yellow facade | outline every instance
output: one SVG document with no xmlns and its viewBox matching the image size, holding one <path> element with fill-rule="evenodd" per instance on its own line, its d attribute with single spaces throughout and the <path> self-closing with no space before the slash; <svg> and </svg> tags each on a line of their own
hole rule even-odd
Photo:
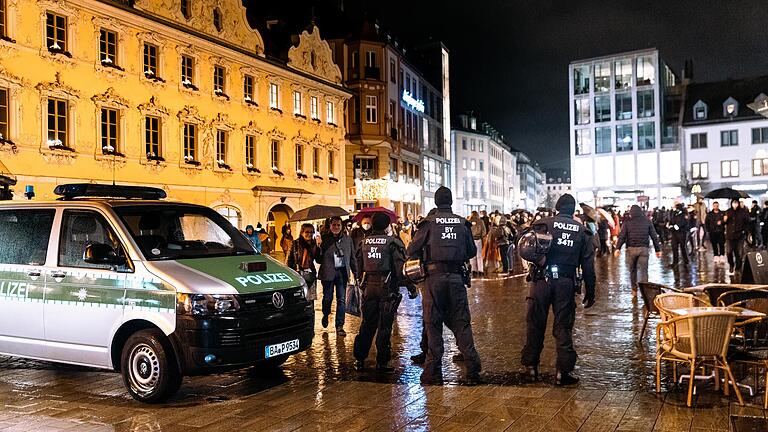
<svg viewBox="0 0 768 432">
<path fill-rule="evenodd" d="M 240 228 L 273 218 L 278 233 L 285 217 L 293 211 L 317 203 L 340 205 L 346 192 L 344 177 L 345 152 L 344 104 L 349 94 L 341 85 L 341 75 L 316 27 L 300 34 L 298 45 L 289 49 L 287 65 L 264 56 L 263 37 L 248 26 L 241 0 L 185 0 L 186 10 L 182 11 L 182 0 L 139 0 L 132 2 L 85 0 L 69 1 L 5 0 L 5 33 L 0 41 L 0 90 L 7 90 L 7 129 L 0 143 L 0 160 L 17 179 L 14 199 L 23 199 L 24 186 L 33 185 L 38 199 L 53 199 L 52 188 L 61 183 L 89 181 L 162 186 L 175 199 L 229 210 L 234 222 L 238 213 Z M 188 63 L 192 86 L 182 84 L 182 56 L 193 60 Z M 156 63 L 147 63 L 145 44 L 156 48 Z M 253 98 L 245 98 L 245 76 L 252 77 Z M 147 134 L 148 118 L 158 119 L 159 132 Z M 159 160 L 153 160 L 148 143 L 159 141 Z M 249 160 L 246 147 L 247 136 L 252 136 L 254 153 Z M 145 72 L 147 64 L 156 64 L 156 74 Z M 223 78 L 214 87 L 215 66 Z M 278 153 L 274 171 L 271 158 L 275 149 Z M 276 85 L 277 95 L 270 96 L 271 85 Z M 297 148 L 301 155 L 301 169 L 297 165 Z M 114 42 L 106 51 L 102 42 Z"/>
</svg>

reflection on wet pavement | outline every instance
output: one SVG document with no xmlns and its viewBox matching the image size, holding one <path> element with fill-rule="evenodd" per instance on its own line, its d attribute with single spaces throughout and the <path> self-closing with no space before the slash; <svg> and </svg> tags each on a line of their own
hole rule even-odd
<svg viewBox="0 0 768 432">
<path fill-rule="evenodd" d="M 421 301 L 403 300 L 393 333 L 394 375 L 380 375 L 373 371 L 374 352 L 369 358 L 369 371 L 358 373 L 353 368 L 352 346 L 359 319 L 347 317 L 347 337 L 337 337 L 334 328 L 323 329 L 317 320 L 315 341 L 311 349 L 290 359 L 280 371 L 242 370 L 213 376 L 186 378 L 178 395 L 167 404 L 152 406 L 138 404 L 127 396 L 118 374 L 60 365 L 0 357 L 0 430 L 150 431 L 309 430 L 507 430 L 511 431 L 560 430 L 728 430 L 729 414 L 765 417 L 762 405 L 762 389 L 753 397 L 744 394 L 749 406 L 741 408 L 708 385 L 699 385 L 695 408 L 685 407 L 685 390 L 666 383 L 662 394 L 654 394 L 654 331 L 648 331 L 642 345 L 637 344 L 642 324 L 642 300 L 631 298 L 623 258 L 604 257 L 597 259 L 598 282 L 597 305 L 586 311 L 579 307 L 574 337 L 579 357 L 576 373 L 582 380 L 577 388 L 558 388 L 551 386 L 554 363 L 554 341 L 549 330 L 542 359 L 543 382 L 525 385 L 520 378 L 519 354 L 524 343 L 526 282 L 523 277 L 475 281 L 469 291 L 476 345 L 483 361 L 483 385 L 472 387 L 457 385 L 461 370 L 450 359 L 457 351 L 452 336 L 446 330 L 445 386 L 420 386 L 420 367 L 411 364 L 409 356 L 418 353 L 421 328 Z M 711 256 L 702 254 L 698 263 L 672 271 L 652 256 L 649 280 L 680 287 L 709 282 L 728 282 L 723 269 L 712 267 Z"/>
</svg>

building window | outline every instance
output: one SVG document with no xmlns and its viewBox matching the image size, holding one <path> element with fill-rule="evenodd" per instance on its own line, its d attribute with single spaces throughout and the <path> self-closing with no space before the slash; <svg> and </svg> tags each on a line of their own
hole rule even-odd
<svg viewBox="0 0 768 432">
<path fill-rule="evenodd" d="M 303 173 L 304 165 L 303 163 L 304 161 L 303 155 L 304 151 L 303 145 L 296 145 L 295 148 L 295 169 L 297 173 Z"/>
<path fill-rule="evenodd" d="M 632 125 L 620 125 L 616 127 L 616 151 L 619 152 L 625 151 L 629 151 L 633 150 L 633 140 Z"/>
<path fill-rule="evenodd" d="M 311 118 L 316 120 L 319 119 L 319 113 L 318 98 L 315 96 L 311 96 L 310 99 L 310 114 Z"/>
<path fill-rule="evenodd" d="M 158 47 L 151 44 L 145 43 L 143 46 L 143 63 L 144 73 L 145 77 L 150 78 L 156 78 L 159 76 L 158 59 Z"/>
<path fill-rule="evenodd" d="M 752 144 L 763 144 L 768 143 L 768 127 L 761 128 L 752 128 Z"/>
<path fill-rule="evenodd" d="M 575 155 L 586 155 L 591 153 L 592 142 L 592 138 L 589 129 L 580 129 L 575 131 Z"/>
<path fill-rule="evenodd" d="M 184 18 L 189 19 L 191 18 L 191 8 L 190 1 L 192 0 L 181 0 L 180 9 L 181 12 Z"/>
<path fill-rule="evenodd" d="M 8 93 L 7 89 L 0 88 L 0 142 L 7 140 L 10 140 L 9 131 L 9 126 L 8 122 L 9 120 L 8 97 Z"/>
<path fill-rule="evenodd" d="M 484 142 L 483 140 L 479 140 L 478 142 L 479 150 L 480 153 L 484 152 Z"/>
<path fill-rule="evenodd" d="M 355 156 L 353 164 L 354 170 L 354 175 L 356 179 L 364 180 L 377 178 L 377 159 L 374 158 L 356 157 Z"/>
<path fill-rule="evenodd" d="M 467 139 L 464 137 L 462 137 L 462 150 L 467 150 Z"/>
<path fill-rule="evenodd" d="M 755 176 L 768 175 L 768 158 L 764 158 L 760 159 L 753 159 L 753 175 Z"/>
<path fill-rule="evenodd" d="M 245 140 L 245 166 L 248 171 L 256 171 L 255 145 L 255 136 L 251 135 L 246 135 Z"/>
<path fill-rule="evenodd" d="M 376 52 L 374 51 L 366 51 L 366 59 L 365 66 L 371 68 L 376 67 Z"/>
<path fill-rule="evenodd" d="M 68 137 L 68 102 L 65 100 L 50 98 L 48 99 L 47 118 L 48 123 L 47 130 L 47 142 L 49 147 L 60 148 L 69 148 Z"/>
<path fill-rule="evenodd" d="M 242 222 L 242 217 L 240 212 L 237 208 L 229 206 L 223 206 L 215 208 L 215 210 L 232 224 L 236 228 L 240 229 Z"/>
<path fill-rule="evenodd" d="M 328 154 L 328 174 L 329 178 L 334 178 L 335 162 L 335 154 L 333 151 L 329 151 Z"/>
<path fill-rule="evenodd" d="M 312 163 L 313 175 L 317 176 L 319 174 L 320 170 L 320 149 L 316 147 L 314 149 L 313 147 Z"/>
<path fill-rule="evenodd" d="M 145 119 L 145 150 L 147 158 L 151 160 L 156 160 L 162 157 L 161 148 L 161 123 L 159 117 L 147 116 Z"/>
<path fill-rule="evenodd" d="M 632 119 L 632 98 L 630 93 L 618 93 L 615 95 L 616 103 L 616 120 L 625 120 Z"/>
<path fill-rule="evenodd" d="M 394 59 L 390 59 L 390 80 L 392 83 L 396 83 L 396 70 L 395 61 Z"/>
<path fill-rule="evenodd" d="M 46 45 L 48 50 L 53 53 L 67 53 L 67 17 L 50 12 L 46 12 Z"/>
<path fill-rule="evenodd" d="M 590 66 L 578 66 L 573 69 L 574 89 L 574 94 L 576 95 L 589 93 L 589 74 Z"/>
<path fill-rule="evenodd" d="M 253 76 L 248 75 L 244 75 L 243 85 L 244 97 L 245 102 L 255 103 L 254 80 Z"/>
<path fill-rule="evenodd" d="M 103 154 L 119 154 L 119 141 L 118 137 L 119 133 L 119 118 L 120 114 L 118 110 L 110 108 L 101 108 L 101 115 L 100 125 L 101 133 L 101 146 Z"/>
<path fill-rule="evenodd" d="M 708 179 L 708 162 L 703 162 L 699 163 L 691 163 L 691 171 L 692 179 L 697 180 L 704 179 Z"/>
<path fill-rule="evenodd" d="M 730 177 L 739 177 L 739 160 L 731 160 L 729 161 L 721 161 L 721 177 L 725 178 Z"/>
<path fill-rule="evenodd" d="M 575 99 L 574 102 L 574 111 L 575 123 L 576 125 L 589 124 L 590 122 L 590 112 L 589 99 Z"/>
<path fill-rule="evenodd" d="M 186 163 L 192 163 L 196 162 L 196 151 L 197 125 L 188 123 L 184 123 L 183 128 L 183 158 Z"/>
<path fill-rule="evenodd" d="M 215 29 L 220 33 L 223 29 L 222 16 L 221 12 L 219 8 L 215 8 L 213 11 L 213 22 Z"/>
<path fill-rule="evenodd" d="M 655 67 L 653 61 L 653 56 L 641 56 L 636 59 L 637 69 L 637 86 L 653 85 L 655 82 Z"/>
<path fill-rule="evenodd" d="M 637 91 L 637 114 L 638 118 L 653 117 L 655 113 L 654 106 L 654 94 L 653 90 L 647 90 L 643 91 Z"/>
<path fill-rule="evenodd" d="M 394 158 L 390 157 L 390 161 L 389 172 L 390 180 L 397 182 L 398 180 L 398 160 Z"/>
<path fill-rule="evenodd" d="M 467 168 L 467 158 L 463 158 L 462 161 L 462 169 L 466 170 Z"/>
<path fill-rule="evenodd" d="M 706 104 L 703 101 L 699 100 L 694 106 L 693 108 L 694 112 L 694 119 L 697 120 L 704 120 L 707 118 L 707 114 L 708 108 Z"/>
<path fill-rule="evenodd" d="M 226 94 L 226 72 L 225 68 L 221 66 L 215 65 L 214 68 L 213 81 L 214 93 L 222 96 Z"/>
<path fill-rule="evenodd" d="M 351 66 L 351 68 L 354 70 L 358 69 L 358 63 L 359 51 L 353 51 L 351 57 L 351 62 L 350 60 Z"/>
<path fill-rule="evenodd" d="M 655 148 L 655 124 L 652 122 L 647 122 L 645 123 L 638 123 L 638 150 L 650 150 Z"/>
<path fill-rule="evenodd" d="M 100 62 L 105 65 L 117 66 L 117 34 L 113 31 L 104 29 L 100 29 L 99 48 Z"/>
<path fill-rule="evenodd" d="M 632 63 L 630 59 L 617 60 L 614 64 L 615 80 L 615 89 L 625 89 L 630 87 L 632 83 Z"/>
<path fill-rule="evenodd" d="M 473 137 L 470 141 L 471 152 L 472 151 L 476 151 L 476 142 L 474 138 Z"/>
<path fill-rule="evenodd" d="M 194 58 L 184 55 L 183 54 L 181 62 L 181 82 L 184 87 L 190 89 L 197 90 L 197 88 L 194 84 Z"/>
<path fill-rule="evenodd" d="M 690 138 L 691 140 L 691 149 L 702 149 L 707 148 L 707 133 L 697 133 L 695 134 L 691 134 Z"/>
<path fill-rule="evenodd" d="M 484 171 L 484 162 L 483 160 L 479 160 L 478 162 L 479 166 L 479 171 Z"/>
<path fill-rule="evenodd" d="M 610 90 L 610 78 L 611 74 L 610 69 L 610 63 L 599 63 L 594 66 L 595 77 L 594 82 L 594 92 L 602 92 Z"/>
<path fill-rule="evenodd" d="M 293 111 L 294 115 L 301 116 L 303 116 L 302 95 L 299 91 L 294 91 L 293 94 Z"/>
<path fill-rule="evenodd" d="M 721 147 L 734 146 L 738 146 L 738 130 L 730 130 L 726 131 L 721 131 Z"/>
<path fill-rule="evenodd" d="M 734 117 L 738 116 L 739 106 L 738 102 L 732 97 L 729 97 L 723 104 L 723 116 L 726 118 Z"/>
<path fill-rule="evenodd" d="M 270 157 L 271 169 L 275 170 L 279 169 L 280 163 L 280 142 L 277 140 L 272 140 L 271 143 L 270 153 Z"/>
<path fill-rule="evenodd" d="M 601 127 L 595 129 L 595 154 L 612 153 L 612 146 L 611 127 Z"/>
<path fill-rule="evenodd" d="M 326 122 L 329 124 L 335 125 L 336 123 L 335 108 L 335 104 L 332 102 L 326 102 Z"/>
<path fill-rule="evenodd" d="M 6 28 L 6 1 L 4 0 L 0 0 L 0 37 L 7 37 Z"/>
<path fill-rule="evenodd" d="M 595 104 L 595 122 L 606 122 L 611 120 L 611 111 L 610 96 L 598 96 L 594 98 Z"/>
<path fill-rule="evenodd" d="M 270 83 L 270 89 L 269 98 L 270 108 L 273 109 L 278 110 L 280 109 L 279 86 L 274 83 Z"/>
<path fill-rule="evenodd" d="M 377 123 L 377 96 L 366 96 L 366 123 Z"/>
<path fill-rule="evenodd" d="M 227 151 L 228 135 L 227 131 L 216 129 L 216 162 L 219 168 L 228 168 L 227 163 Z"/>
</svg>

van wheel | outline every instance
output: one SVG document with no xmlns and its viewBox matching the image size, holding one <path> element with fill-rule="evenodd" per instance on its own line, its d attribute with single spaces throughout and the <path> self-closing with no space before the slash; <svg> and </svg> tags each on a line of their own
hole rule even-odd
<svg viewBox="0 0 768 432">
<path fill-rule="evenodd" d="M 257 367 L 264 369 L 273 369 L 277 368 L 281 366 L 286 362 L 290 355 L 282 355 L 274 358 L 267 359 L 260 363 Z"/>
<path fill-rule="evenodd" d="M 147 329 L 135 333 L 129 337 L 123 348 L 121 358 L 121 370 L 125 386 L 133 398 L 143 403 L 157 403 L 176 393 L 181 385 L 182 377 L 173 355 L 170 344 L 164 343 L 167 339 L 159 329 Z"/>
</svg>

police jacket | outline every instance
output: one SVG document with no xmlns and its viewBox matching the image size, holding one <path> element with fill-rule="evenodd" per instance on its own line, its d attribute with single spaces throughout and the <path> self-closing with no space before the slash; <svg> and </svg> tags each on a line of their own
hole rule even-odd
<svg viewBox="0 0 768 432">
<path fill-rule="evenodd" d="M 546 231 L 552 235 L 552 243 L 549 251 L 546 256 L 547 266 L 557 265 L 559 274 L 574 277 L 577 267 L 581 267 L 583 280 L 586 286 L 586 298 L 594 299 L 596 279 L 594 268 L 594 252 L 592 236 L 584 226 L 571 216 L 559 215 L 552 217 L 544 218 L 534 223 L 532 228 L 536 231 Z"/>
<path fill-rule="evenodd" d="M 670 229 L 675 233 L 680 233 L 688 231 L 688 223 L 689 221 L 687 212 L 681 209 L 676 209 L 672 211 L 671 216 L 669 220 Z"/>
<path fill-rule="evenodd" d="M 389 236 L 382 232 L 376 232 L 374 231 L 363 238 L 356 251 L 357 270 L 365 275 L 390 275 L 390 286 L 397 287 L 406 284 L 406 280 L 402 270 L 405 262 L 405 249 L 404 245 L 400 239 L 395 237 Z"/>
<path fill-rule="evenodd" d="M 471 231 L 471 225 L 463 218 L 453 213 L 449 207 L 442 208 L 438 207 L 435 211 L 431 211 L 418 226 L 416 233 L 407 250 L 407 256 L 421 258 L 424 263 L 448 263 L 460 265 L 476 255 L 477 251 Z"/>
<path fill-rule="evenodd" d="M 654 248 L 657 252 L 661 250 L 661 246 L 655 229 L 642 210 L 639 206 L 633 205 L 630 210 L 630 218 L 625 221 L 618 236 L 618 240 L 616 248 L 619 249 L 625 244 L 629 247 L 643 247 L 647 248 L 649 245 L 649 239 L 653 242 Z"/>
</svg>

